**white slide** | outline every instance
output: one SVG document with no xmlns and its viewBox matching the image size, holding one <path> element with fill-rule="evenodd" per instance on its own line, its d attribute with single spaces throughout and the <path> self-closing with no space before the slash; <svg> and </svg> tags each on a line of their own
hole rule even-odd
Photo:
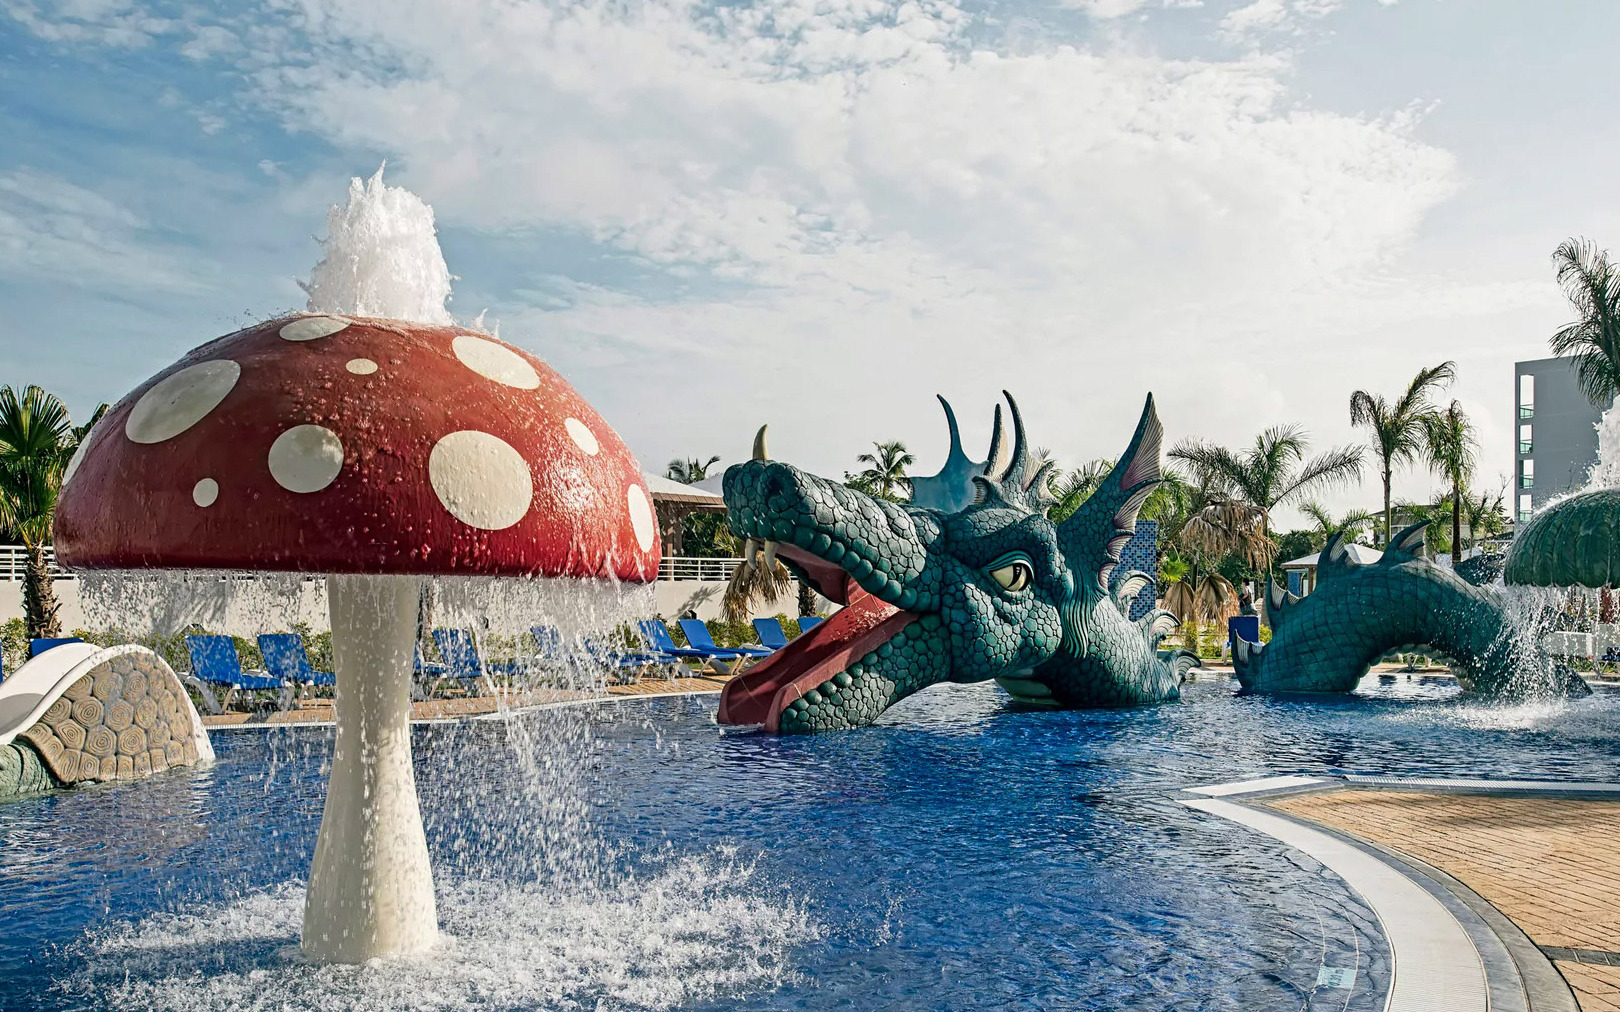
<svg viewBox="0 0 1620 1012">
<path fill-rule="evenodd" d="M 0 745 L 9 744 L 22 732 L 34 726 L 59 699 L 77 682 L 108 662 L 127 654 L 141 655 L 155 660 L 172 676 L 172 670 L 144 646 L 129 644 L 105 648 L 85 643 L 68 643 L 45 651 L 31 659 L 0 684 Z M 187 694 L 181 692 L 191 725 L 191 737 L 199 760 L 207 762 L 215 758 L 204 724 Z"/>
</svg>

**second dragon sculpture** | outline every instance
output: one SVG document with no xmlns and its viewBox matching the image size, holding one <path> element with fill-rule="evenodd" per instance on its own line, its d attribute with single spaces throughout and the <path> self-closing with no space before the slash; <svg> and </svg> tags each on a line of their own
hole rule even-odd
<svg viewBox="0 0 1620 1012">
<path fill-rule="evenodd" d="M 1110 580 L 1143 502 L 1160 480 L 1161 427 L 1150 395 L 1128 449 L 1091 498 L 1061 524 L 1048 520 L 1050 462 L 1033 463 L 1018 407 L 1009 394 L 1010 441 L 998 410 L 989 459 L 975 464 L 962 451 L 954 414 L 942 398 L 951 432 L 951 453 L 939 476 L 915 479 L 913 502 L 903 505 L 879 499 L 774 460 L 757 459 L 728 468 L 723 482 L 731 530 L 762 548 L 844 609 L 725 686 L 718 716 L 723 723 L 762 724 L 771 732 L 802 733 L 868 725 L 897 701 L 935 683 L 994 680 L 1023 701 L 1055 707 L 1126 706 L 1173 699 L 1195 658 L 1182 650 L 1161 655 L 1157 645 L 1177 623 L 1167 611 L 1153 611 L 1134 623 L 1127 618 L 1128 601 L 1150 580 L 1145 574 L 1127 574 L 1110 593 Z"/>
</svg>

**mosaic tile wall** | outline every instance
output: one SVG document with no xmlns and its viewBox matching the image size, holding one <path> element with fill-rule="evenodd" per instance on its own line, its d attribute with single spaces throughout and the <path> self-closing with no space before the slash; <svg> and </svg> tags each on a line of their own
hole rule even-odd
<svg viewBox="0 0 1620 1012">
<path fill-rule="evenodd" d="M 1135 535 L 1126 543 L 1121 553 L 1121 561 L 1110 576 L 1110 589 L 1114 588 L 1127 572 L 1140 571 L 1155 577 L 1154 582 L 1145 587 L 1131 605 L 1129 616 L 1133 621 L 1147 614 L 1155 605 L 1157 598 L 1157 551 L 1156 547 L 1157 529 L 1156 521 L 1139 519 L 1136 523 Z"/>
</svg>

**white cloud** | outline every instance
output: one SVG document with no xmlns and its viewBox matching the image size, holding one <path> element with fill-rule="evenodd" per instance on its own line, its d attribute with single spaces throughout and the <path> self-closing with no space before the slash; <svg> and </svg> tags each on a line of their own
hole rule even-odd
<svg viewBox="0 0 1620 1012">
<path fill-rule="evenodd" d="M 1097 20 L 1108 20 L 1127 16 L 1145 8 L 1155 7 L 1166 8 L 1190 8 L 1203 6 L 1203 0 L 1060 0 L 1059 6 L 1081 10 Z"/>
<path fill-rule="evenodd" d="M 24 168 L 0 173 L 0 277 L 102 288 L 109 286 L 130 290 L 179 292 L 195 290 L 198 286 L 180 265 L 150 240 L 148 224 L 128 208 L 101 195 L 55 177 Z"/>
<path fill-rule="evenodd" d="M 259 103 L 355 156 L 358 171 L 387 154 L 392 176 L 426 196 L 447 228 L 579 236 L 691 282 L 669 297 L 573 278 L 534 278 L 536 289 L 494 292 L 505 336 L 543 351 L 656 463 L 668 454 L 712 449 L 736 457 L 758 421 L 772 419 L 786 453 L 829 471 L 870 438 L 902 435 L 930 462 L 942 439 L 929 394 L 953 395 L 970 428 L 1002 385 L 1020 394 L 1036 440 L 1076 459 L 1119 450 L 1146 388 L 1156 388 L 1172 437 L 1194 432 L 1233 442 L 1274 421 L 1303 420 L 1325 441 L 1347 437 L 1342 401 L 1354 385 L 1399 385 L 1433 355 L 1409 340 L 1439 319 L 1545 306 L 1547 287 L 1457 281 L 1413 270 L 1403 259 L 1426 214 L 1464 185 L 1453 156 L 1418 139 L 1419 112 L 1354 117 L 1303 105 L 1289 93 L 1291 62 L 1259 48 L 1233 59 L 1171 60 L 1118 42 L 1087 49 L 1055 39 L 992 49 L 972 11 L 948 0 L 764 0 L 720 7 L 688 0 L 581 0 L 516 4 L 486 0 L 310 0 L 222 27 Z M 1259 0 L 1227 15 L 1225 31 L 1249 36 L 1329 11 L 1338 0 Z M 1085 0 L 1095 17 L 1119 17 L 1148 6 L 1136 0 Z"/>
<path fill-rule="evenodd" d="M 94 44 L 121 47 L 141 47 L 173 29 L 175 23 L 171 20 L 153 15 L 129 0 L 56 0 L 43 6 L 30 0 L 2 0 L 0 9 L 38 37 L 53 42 Z"/>
</svg>

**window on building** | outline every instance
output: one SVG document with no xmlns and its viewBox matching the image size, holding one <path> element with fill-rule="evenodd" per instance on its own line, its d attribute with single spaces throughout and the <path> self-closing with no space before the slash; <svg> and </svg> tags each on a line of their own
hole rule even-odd
<svg viewBox="0 0 1620 1012">
<path fill-rule="evenodd" d="M 1532 496 L 1529 494 L 1521 494 L 1519 497 L 1519 521 L 1528 521 L 1533 511 L 1532 504 Z"/>
<path fill-rule="evenodd" d="M 1532 452 L 1533 445 L 1532 436 L 1532 426 L 1529 424 L 1521 424 L 1519 428 L 1519 454 L 1527 454 Z"/>
<path fill-rule="evenodd" d="M 1534 459 L 1525 459 L 1521 461 L 1520 489 L 1529 489 L 1534 487 Z"/>
<path fill-rule="evenodd" d="M 1534 414 L 1534 375 L 1520 375 L 1519 382 L 1518 414 L 1521 420 L 1532 418 Z"/>
</svg>

